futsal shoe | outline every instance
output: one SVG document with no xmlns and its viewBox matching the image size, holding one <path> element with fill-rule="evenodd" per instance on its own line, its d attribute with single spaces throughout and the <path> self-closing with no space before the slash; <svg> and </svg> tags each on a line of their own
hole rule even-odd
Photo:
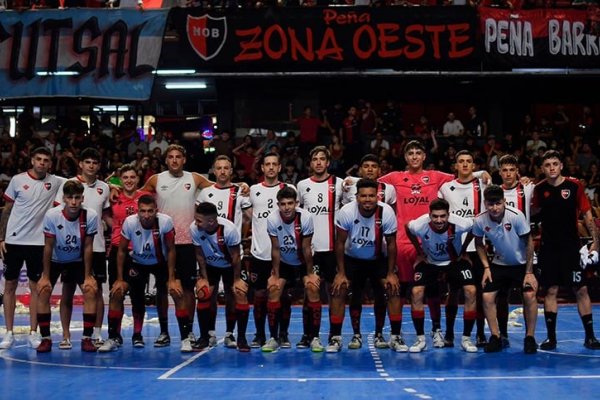
<svg viewBox="0 0 600 400">
<path fill-rule="evenodd" d="M 487 344 L 488 343 L 485 335 L 477 335 L 476 343 L 476 347 L 481 348 L 485 348 L 485 347 Z"/>
<path fill-rule="evenodd" d="M 374 339 L 374 344 L 375 348 L 380 349 L 384 349 L 389 348 L 389 344 L 385 339 L 382 333 L 376 333 Z"/>
<path fill-rule="evenodd" d="M 311 342 L 310 345 L 311 351 L 316 353 L 320 353 L 324 351 L 325 349 L 321 342 L 319 337 L 314 337 Z"/>
<path fill-rule="evenodd" d="M 30 331 L 30 333 L 28 336 L 28 342 L 30 347 L 34 349 L 37 349 L 40 344 L 42 339 L 40 334 L 36 331 Z"/>
<path fill-rule="evenodd" d="M 261 351 L 267 353 L 272 353 L 277 352 L 280 347 L 278 340 L 272 337 L 266 342 L 266 344 L 261 347 Z"/>
<path fill-rule="evenodd" d="M 283 349 L 289 349 L 292 347 L 290 342 L 289 337 L 287 332 L 283 332 L 285 333 L 280 333 L 279 339 L 280 347 Z"/>
<path fill-rule="evenodd" d="M 424 335 L 419 335 L 418 337 L 417 335 L 417 339 L 415 342 L 411 347 L 410 345 L 409 352 L 412 353 L 419 353 L 423 351 L 427 348 L 426 340 Z"/>
<path fill-rule="evenodd" d="M 209 331 L 209 346 L 212 347 L 216 347 L 218 343 L 218 342 L 215 331 Z"/>
<path fill-rule="evenodd" d="M 500 337 L 495 335 L 491 335 L 487 344 L 484 348 L 484 352 L 489 353 L 499 352 L 501 351 L 503 347 L 502 345 L 502 341 Z"/>
<path fill-rule="evenodd" d="M 224 341 L 224 345 L 226 348 L 230 348 L 234 349 L 237 348 L 237 344 L 234 335 L 230 332 L 226 332 L 225 334 Z"/>
<path fill-rule="evenodd" d="M 113 338 L 109 338 L 98 348 L 98 352 L 104 353 L 106 352 L 110 352 L 118 350 L 119 346 L 118 342 L 114 339 Z"/>
<path fill-rule="evenodd" d="M 589 337 L 591 338 L 586 338 L 586 340 L 584 342 L 584 346 L 589 349 L 594 350 L 600 350 L 600 342 L 594 337 Z"/>
<path fill-rule="evenodd" d="M 250 346 L 249 346 L 247 341 L 246 338 L 241 338 L 239 336 L 236 342 L 238 351 L 243 353 L 250 352 L 251 350 Z"/>
<path fill-rule="evenodd" d="M 510 346 L 510 342 L 507 336 L 501 334 L 502 348 L 509 348 Z"/>
<path fill-rule="evenodd" d="M 210 343 L 209 342 L 209 338 L 207 337 L 200 337 L 196 342 L 192 344 L 193 350 L 199 352 L 209 347 Z"/>
<path fill-rule="evenodd" d="M 165 347 L 170 346 L 170 342 L 171 342 L 169 334 L 165 332 L 161 332 L 159 336 L 157 338 L 154 343 L 154 347 Z"/>
<path fill-rule="evenodd" d="M 552 350 L 556 349 L 557 345 L 557 344 L 556 340 L 546 339 L 541 343 L 540 348 L 542 350 Z"/>
<path fill-rule="evenodd" d="M 296 348 L 301 349 L 305 349 L 309 348 L 311 343 L 309 335 L 303 334 L 300 340 L 296 345 Z"/>
<path fill-rule="evenodd" d="M 132 343 L 133 347 L 138 348 L 143 348 L 145 347 L 145 343 L 141 334 L 139 333 L 134 333 L 132 337 Z"/>
<path fill-rule="evenodd" d="M 393 351 L 398 352 L 404 353 L 409 351 L 409 347 L 408 346 L 401 335 L 391 335 L 390 338 L 389 349 L 390 347 Z"/>
<path fill-rule="evenodd" d="M 92 340 L 91 337 L 83 337 L 81 341 L 81 350 L 84 352 L 92 352 L 96 353 L 97 349 Z"/>
<path fill-rule="evenodd" d="M 434 349 L 435 348 L 443 348 L 445 347 L 445 343 L 442 332 L 440 329 L 431 332 L 432 340 Z"/>
<path fill-rule="evenodd" d="M 72 344 L 70 338 L 65 338 L 58 344 L 59 349 L 64 350 L 71 350 L 72 348 Z"/>
<path fill-rule="evenodd" d="M 181 345 L 180 350 L 182 353 L 186 353 L 193 352 L 192 344 L 191 343 L 190 339 L 186 337 L 186 338 L 181 341 Z"/>
<path fill-rule="evenodd" d="M 52 349 L 52 340 L 49 338 L 43 338 L 40 343 L 36 350 L 39 353 L 46 353 L 51 351 Z"/>
<path fill-rule="evenodd" d="M 538 346 L 533 336 L 526 336 L 524 340 L 524 353 L 527 354 L 533 354 L 537 353 Z"/>
<path fill-rule="evenodd" d="M 266 339 L 265 335 L 256 334 L 251 343 L 250 342 L 250 347 L 253 348 L 260 348 L 266 343 Z"/>
<path fill-rule="evenodd" d="M 475 353 L 478 351 L 478 347 L 472 343 L 470 337 L 468 336 L 463 336 L 461 340 L 461 348 L 466 352 L 471 353 Z M 486 343 L 487 345 L 487 340 Z"/>
<path fill-rule="evenodd" d="M 354 350 L 362 348 L 362 338 L 361 334 L 354 334 L 350 341 L 348 345 L 348 349 L 352 349 Z"/>
<path fill-rule="evenodd" d="M 329 353 L 336 353 L 341 351 L 342 345 L 342 337 L 340 336 L 333 336 L 329 339 L 329 343 L 326 347 L 326 352 Z"/>
<path fill-rule="evenodd" d="M 15 341 L 13 331 L 7 331 L 3 337 L 2 341 L 0 343 L 0 349 L 7 349 L 11 348 Z"/>
</svg>

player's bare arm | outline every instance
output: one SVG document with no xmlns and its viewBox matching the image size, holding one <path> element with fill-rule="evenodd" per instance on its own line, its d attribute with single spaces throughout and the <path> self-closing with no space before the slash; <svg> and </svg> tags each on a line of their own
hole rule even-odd
<svg viewBox="0 0 600 400">
<path fill-rule="evenodd" d="M 5 243 L 6 233 L 8 222 L 14 203 L 14 202 L 10 201 L 6 201 L 6 203 L 1 215 L 0 222 L 0 258 L 4 259 L 4 255 L 6 254 L 6 248 Z"/>
</svg>

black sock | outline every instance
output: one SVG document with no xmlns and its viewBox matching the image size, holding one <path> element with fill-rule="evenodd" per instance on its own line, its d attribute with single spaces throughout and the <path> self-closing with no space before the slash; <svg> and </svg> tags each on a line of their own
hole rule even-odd
<svg viewBox="0 0 600 400">
<path fill-rule="evenodd" d="M 446 321 L 446 338 L 454 338 L 454 326 L 456 317 L 458 310 L 458 306 L 454 305 L 446 305 L 445 307 Z"/>
<path fill-rule="evenodd" d="M 83 336 L 86 337 L 91 337 L 93 333 L 93 329 L 95 324 L 96 318 L 96 314 L 95 312 L 93 313 L 84 313 L 83 316 L 83 325 L 84 327 L 83 332 Z"/>
<path fill-rule="evenodd" d="M 279 325 L 281 317 L 281 309 L 282 309 L 280 301 L 274 302 L 269 301 L 267 304 L 267 308 L 269 328 L 271 337 L 277 339 L 279 338 Z"/>
<path fill-rule="evenodd" d="M 587 314 L 589 315 L 585 315 L 581 316 L 581 318 L 585 332 L 585 336 L 586 340 L 590 339 L 595 337 L 593 327 L 593 319 L 592 314 Z"/>
<path fill-rule="evenodd" d="M 556 342 L 556 328 L 557 314 L 556 312 L 544 311 L 545 320 L 547 331 L 548 339 L 552 341 Z"/>
<path fill-rule="evenodd" d="M 249 315 L 249 304 L 236 304 L 235 308 L 236 314 L 238 333 L 238 343 L 240 339 L 245 339 L 246 331 L 248 323 Z"/>
<path fill-rule="evenodd" d="M 168 317 L 159 317 L 159 321 L 160 331 L 162 333 L 167 333 L 168 335 Z M 188 318 L 189 319 L 188 313 L 186 311 L 186 315 Z M 189 325 L 189 321 L 188 321 L 188 322 Z"/>
<path fill-rule="evenodd" d="M 40 333 L 43 338 L 47 338 L 51 337 L 50 329 L 51 313 L 37 313 L 38 324 L 40 328 Z"/>
<path fill-rule="evenodd" d="M 197 314 L 201 337 L 208 338 L 208 332 L 210 329 L 210 317 L 211 319 L 210 312 L 211 314 L 210 307 L 210 301 L 205 301 L 199 300 L 197 303 Z"/>
<path fill-rule="evenodd" d="M 291 298 L 285 294 L 281 297 L 281 310 L 279 328 L 280 326 L 280 333 L 288 333 L 290 324 L 292 310 L 291 309 L 292 304 L 291 303 Z"/>
<path fill-rule="evenodd" d="M 362 311 L 362 304 L 350 304 L 349 308 L 352 328 L 354 334 L 360 334 L 360 330 L 361 320 L 360 322 Z"/>
<path fill-rule="evenodd" d="M 189 317 L 188 312 L 185 308 L 181 310 L 177 310 L 175 311 L 181 338 L 182 341 L 188 337 L 191 330 L 191 326 L 189 322 Z M 162 329 L 161 327 L 161 331 L 164 332 Z"/>
<path fill-rule="evenodd" d="M 109 338 L 113 339 L 117 338 L 120 334 L 120 327 L 123 315 L 123 311 L 119 310 L 109 310 L 108 315 L 108 334 Z"/>
<path fill-rule="evenodd" d="M 263 296 L 255 296 L 254 301 L 254 305 L 253 312 L 255 323 L 256 330 L 256 334 L 265 337 L 265 325 L 267 314 L 267 298 Z"/>
<path fill-rule="evenodd" d="M 424 335 L 424 310 L 413 310 L 411 313 L 412 318 L 415 329 L 416 335 L 420 336 Z"/>
</svg>

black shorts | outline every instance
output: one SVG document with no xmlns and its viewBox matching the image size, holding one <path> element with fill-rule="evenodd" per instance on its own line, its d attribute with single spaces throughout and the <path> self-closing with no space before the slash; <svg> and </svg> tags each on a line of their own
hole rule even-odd
<svg viewBox="0 0 600 400">
<path fill-rule="evenodd" d="M 388 268 L 388 262 L 387 258 L 383 258 L 376 260 L 364 260 L 346 256 L 344 257 L 346 276 L 351 283 L 351 290 L 354 294 L 359 293 L 364 289 L 367 279 L 370 281 L 373 288 L 377 286 L 381 287 L 381 280 L 386 279 Z"/>
<path fill-rule="evenodd" d="M 92 267 L 92 274 L 98 283 L 105 283 L 107 280 L 107 267 L 106 252 L 93 252 Z"/>
<path fill-rule="evenodd" d="M 459 260 L 460 261 L 453 262 L 446 266 L 439 266 L 422 262 L 415 266 L 414 280 L 413 287 L 437 285 L 441 274 L 443 275 L 451 288 L 458 288 L 476 284 L 471 265 L 467 261 Z"/>
<path fill-rule="evenodd" d="M 523 290 L 523 282 L 525 274 L 525 265 L 516 265 L 508 266 L 495 264 L 491 264 L 490 269 L 492 276 L 492 282 L 487 282 L 483 289 L 483 293 L 495 292 L 501 290 L 507 291 L 515 287 L 517 287 Z"/>
<path fill-rule="evenodd" d="M 306 266 L 305 264 L 297 265 L 292 265 L 285 263 L 281 262 L 279 269 L 279 276 L 286 281 L 285 288 L 287 289 L 291 289 L 299 286 L 303 287 L 303 277 L 307 275 Z"/>
<path fill-rule="evenodd" d="M 124 280 L 131 286 L 132 283 L 147 282 L 150 274 L 154 274 L 157 289 L 161 287 L 166 291 L 166 287 L 168 278 L 168 270 L 166 264 L 160 264 L 144 265 L 133 262 L 129 262 L 125 264 L 124 273 Z"/>
<path fill-rule="evenodd" d="M 50 275 L 50 281 L 53 288 L 56 283 L 60 275 L 62 282 L 67 283 L 75 283 L 79 285 L 82 285 L 85 279 L 85 269 L 83 261 L 76 261 L 78 262 L 65 263 L 61 263 L 51 262 Z"/>
<path fill-rule="evenodd" d="M 579 288 L 587 285 L 588 277 L 580 267 L 579 243 L 573 242 L 574 243 L 552 244 L 542 244 L 539 254 L 538 265 L 540 272 L 540 284 L 546 289 L 553 286 L 559 286 Z"/>
<path fill-rule="evenodd" d="M 175 246 L 176 248 L 176 257 L 175 274 L 176 278 L 180 280 L 181 284 L 184 289 L 193 290 L 195 286 L 198 275 L 197 270 L 197 265 L 195 249 L 193 244 L 180 244 Z"/>
<path fill-rule="evenodd" d="M 113 285 L 117 278 L 118 274 L 117 273 L 117 263 L 118 245 L 112 245 L 110 251 L 108 259 L 108 274 L 109 290 Z M 127 265 L 132 262 L 130 255 L 126 251 L 126 256 L 123 274 L 125 275 Z"/>
<path fill-rule="evenodd" d="M 262 260 L 252 257 L 250 261 L 250 270 L 248 274 L 249 284 L 256 290 L 267 290 L 267 281 L 271 274 L 272 268 L 272 262 L 269 260 Z"/>
<path fill-rule="evenodd" d="M 33 282 L 37 282 L 41 276 L 43 269 L 43 254 L 44 246 L 30 245 L 18 245 L 5 243 L 6 251 L 4 258 L 5 269 L 4 274 L 5 280 L 10 281 L 18 280 L 24 261 L 26 265 L 28 279 Z"/>
<path fill-rule="evenodd" d="M 318 274 L 320 278 L 324 279 L 328 283 L 332 284 L 334 279 L 337 272 L 337 263 L 335 253 L 336 252 L 330 251 L 326 252 L 315 252 L 313 256 L 314 271 Z"/>
<path fill-rule="evenodd" d="M 207 277 L 209 282 L 209 286 L 218 288 L 219 283 L 222 278 L 223 284 L 226 291 L 230 291 L 233 284 L 233 267 L 216 267 L 207 265 L 206 267 Z"/>
</svg>

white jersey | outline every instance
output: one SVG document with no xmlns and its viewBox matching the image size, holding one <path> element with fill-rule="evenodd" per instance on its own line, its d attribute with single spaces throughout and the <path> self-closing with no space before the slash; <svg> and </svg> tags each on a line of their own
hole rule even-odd
<svg viewBox="0 0 600 400">
<path fill-rule="evenodd" d="M 226 268 L 231 266 L 231 258 L 228 247 L 240 246 L 241 242 L 241 234 L 238 228 L 232 222 L 225 218 L 217 217 L 218 228 L 212 234 L 198 229 L 194 221 L 190 226 L 191 235 L 194 245 L 202 249 L 207 265 L 220 268 Z"/>
<path fill-rule="evenodd" d="M 288 223 L 283 220 L 280 212 L 276 211 L 270 214 L 267 220 L 267 229 L 269 236 L 277 238 L 279 243 L 280 257 L 281 262 L 291 265 L 298 266 L 305 263 L 302 250 L 302 239 L 308 236 L 312 236 L 314 232 L 312 217 L 306 210 L 297 207 L 294 219 Z"/>
<path fill-rule="evenodd" d="M 157 213 L 154 225 L 152 229 L 146 229 L 142 227 L 138 214 L 127 217 L 123 224 L 121 232 L 122 237 L 130 241 L 130 249 L 129 253 L 135 263 L 146 265 L 153 265 L 166 262 L 167 250 L 165 239 L 175 236 L 174 224 L 171 217 L 162 213 Z"/>
<path fill-rule="evenodd" d="M 377 200 L 384 203 L 394 206 L 396 202 L 396 191 L 393 185 L 382 183 L 384 182 L 378 182 L 377 196 Z M 357 191 L 356 186 L 357 182 L 362 178 L 354 177 L 348 177 L 344 180 L 349 182 L 350 184 L 345 187 L 345 191 L 343 192 L 342 203 L 344 205 L 349 203 L 355 200 Z"/>
<path fill-rule="evenodd" d="M 448 228 L 441 232 L 436 231 L 432 226 L 429 214 L 425 214 L 420 217 L 408 223 L 408 228 L 410 232 L 420 240 L 421 246 L 426 257 L 427 263 L 439 266 L 445 266 L 456 260 L 460 253 L 462 246 L 462 236 L 468 233 L 471 229 L 473 224 L 472 219 L 463 218 L 454 214 L 449 215 Z"/>
<path fill-rule="evenodd" d="M 36 179 L 26 172 L 13 176 L 5 190 L 4 197 L 6 201 L 14 202 L 8 221 L 5 240 L 7 244 L 44 246 L 43 222 L 45 213 L 54 206 L 54 201 L 65 179 L 48 173 L 43 179 Z"/>
<path fill-rule="evenodd" d="M 438 193 L 438 197 L 445 199 L 450 204 L 450 212 L 464 218 L 472 219 L 485 209 L 484 202 L 483 193 L 485 186 L 481 179 L 475 178 L 468 182 L 462 183 L 455 179 L 442 185 Z M 468 246 L 467 251 L 472 252 L 476 251 L 473 240 Z M 464 241 L 466 235 L 462 236 Z"/>
<path fill-rule="evenodd" d="M 273 210 L 277 209 L 277 201 L 276 196 L 279 190 L 287 186 L 293 187 L 294 186 L 280 182 L 272 186 L 267 186 L 264 182 L 250 186 L 250 201 L 252 205 L 252 233 L 251 254 L 256 258 L 260 260 L 267 261 L 271 261 L 271 241 L 267 231 L 267 219 Z"/>
<path fill-rule="evenodd" d="M 385 238 L 386 235 L 391 235 L 397 233 L 397 222 L 395 214 L 392 208 L 387 204 L 379 202 L 375 214 L 369 217 L 365 217 L 360 214 L 358 207 L 358 203 L 355 201 L 342 207 L 336 217 L 336 226 L 349 233 L 345 245 L 345 255 L 364 260 L 375 260 L 387 255 L 387 244 Z"/>
<path fill-rule="evenodd" d="M 89 184 L 77 177 L 75 177 L 70 179 L 81 183 L 84 187 L 83 197 L 84 195 L 83 205 L 85 208 L 94 210 L 100 219 L 102 218 L 103 211 L 110 208 L 110 189 L 107 183 L 97 180 L 93 184 Z M 103 233 L 102 223 L 99 220 L 98 229 L 99 231 L 94 238 L 93 249 L 94 252 L 106 252 L 106 242 Z M 63 204 L 63 194 L 61 189 L 57 195 L 55 201 L 56 204 Z"/>
<path fill-rule="evenodd" d="M 519 182 L 516 186 L 511 189 L 506 189 L 503 184 L 504 196 L 506 201 L 506 205 L 511 207 L 516 208 L 522 212 L 525 216 L 528 222 L 530 221 L 530 208 L 532 200 L 535 184 L 531 183 L 523 185 Z"/>
<path fill-rule="evenodd" d="M 501 222 L 492 221 L 487 211 L 480 214 L 474 219 L 472 234 L 478 237 L 485 237 L 490 240 L 494 248 L 494 252 L 493 263 L 500 265 L 523 265 L 527 262 L 526 243 L 522 238 L 530 233 L 530 227 L 529 223 L 522 212 L 515 208 L 507 206 Z"/>
<path fill-rule="evenodd" d="M 343 194 L 343 179 L 330 175 L 327 179 L 320 181 L 315 181 L 313 177 L 302 180 L 298 184 L 298 191 L 300 206 L 313 215 L 313 224 L 318 227 L 313 237 L 313 249 L 318 252 L 334 251 L 335 245 L 335 218 L 336 214 L 339 210 Z"/>
<path fill-rule="evenodd" d="M 234 185 L 222 188 L 215 185 L 209 187 L 201 190 L 196 199 L 196 204 L 204 202 L 210 202 L 216 206 L 219 217 L 225 218 L 234 223 L 240 233 L 242 228 L 243 210 L 252 207 L 249 197 L 241 195 L 241 187 Z"/>
<path fill-rule="evenodd" d="M 54 238 L 55 240 L 52 257 L 52 261 L 58 263 L 67 263 L 81 261 L 83 260 L 83 246 L 85 237 L 97 235 L 98 229 L 98 214 L 92 209 L 82 209 L 78 217 L 73 220 L 69 220 L 65 214 L 63 207 L 55 207 L 46 212 L 43 223 L 44 236 Z"/>
<path fill-rule="evenodd" d="M 156 199 L 159 212 L 166 214 L 172 218 L 176 234 L 175 239 L 177 244 L 192 244 L 189 227 L 190 223 L 194 220 L 196 192 L 196 186 L 192 172 L 183 171 L 183 175 L 179 177 L 175 177 L 168 170 L 157 174 L 156 191 Z"/>
</svg>

